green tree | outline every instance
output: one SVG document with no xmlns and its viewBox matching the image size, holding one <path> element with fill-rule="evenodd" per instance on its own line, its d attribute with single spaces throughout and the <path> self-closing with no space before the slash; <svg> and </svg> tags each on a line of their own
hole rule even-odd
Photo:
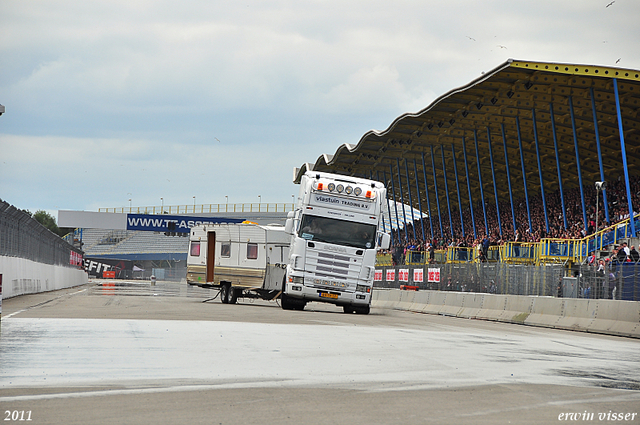
<svg viewBox="0 0 640 425">
<path fill-rule="evenodd" d="M 57 224 L 55 219 L 52 215 L 47 212 L 43 210 L 38 210 L 33 214 L 33 218 L 45 227 L 55 234 L 60 235 L 60 230 Z"/>
</svg>

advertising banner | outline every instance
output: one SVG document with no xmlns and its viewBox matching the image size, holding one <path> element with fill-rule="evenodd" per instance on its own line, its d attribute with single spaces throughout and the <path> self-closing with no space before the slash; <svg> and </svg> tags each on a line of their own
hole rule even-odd
<svg viewBox="0 0 640 425">
<path fill-rule="evenodd" d="M 409 280 L 409 269 L 399 269 L 398 272 L 399 281 L 402 282 L 408 282 Z"/>
<path fill-rule="evenodd" d="M 422 283 L 423 281 L 423 279 L 424 269 L 420 268 L 418 269 L 414 269 L 413 272 L 413 282 L 416 283 Z"/>
<path fill-rule="evenodd" d="M 391 282 L 395 281 L 395 269 L 387 269 L 386 272 L 386 280 L 387 282 Z"/>
<path fill-rule="evenodd" d="M 374 277 L 374 281 L 382 281 L 383 275 L 383 270 L 379 269 L 375 269 Z"/>
<path fill-rule="evenodd" d="M 436 283 L 440 282 L 440 269 L 438 268 L 428 268 L 428 282 L 432 282 Z"/>
<path fill-rule="evenodd" d="M 113 278 L 124 279 L 128 279 L 132 278 L 133 267 L 134 267 L 133 261 L 112 259 L 88 258 L 84 258 L 84 267 L 90 277 L 106 277 L 103 273 L 111 271 L 115 273 L 112 275 L 109 272 L 108 276 L 113 276 Z"/>
<path fill-rule="evenodd" d="M 186 216 L 164 215 L 134 214 L 127 214 L 127 230 L 135 230 L 165 232 L 189 233 L 191 228 L 201 224 L 232 223 L 240 223 L 244 221 L 243 219 L 222 218 L 214 217 L 202 217 Z"/>
<path fill-rule="evenodd" d="M 70 265 L 77 266 L 82 266 L 83 262 L 83 259 L 82 254 L 80 254 L 74 251 L 70 251 Z"/>
</svg>

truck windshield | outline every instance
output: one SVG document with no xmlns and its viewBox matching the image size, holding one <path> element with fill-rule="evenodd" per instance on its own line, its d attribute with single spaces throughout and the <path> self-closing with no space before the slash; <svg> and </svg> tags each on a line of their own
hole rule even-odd
<svg viewBox="0 0 640 425">
<path fill-rule="evenodd" d="M 375 247 L 376 226 L 369 224 L 353 222 L 335 219 L 310 215 L 304 215 L 302 221 L 299 232 L 299 236 L 304 239 L 366 249 L 370 249 Z"/>
</svg>

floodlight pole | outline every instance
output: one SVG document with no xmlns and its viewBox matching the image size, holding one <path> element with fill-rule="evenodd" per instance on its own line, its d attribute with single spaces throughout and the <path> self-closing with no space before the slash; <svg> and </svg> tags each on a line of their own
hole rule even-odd
<svg viewBox="0 0 640 425">
<path fill-rule="evenodd" d="M 596 235 L 598 233 L 599 211 L 599 192 L 605 189 L 606 187 L 606 182 L 604 181 L 599 181 L 595 183 L 596 191 L 596 227 L 595 231 Z M 599 249 L 602 249 L 601 245 Z M 602 242 L 600 238 L 600 243 Z"/>
<path fill-rule="evenodd" d="M 599 193 L 600 191 L 597 186 L 598 186 L 596 183 L 596 225 L 595 232 L 597 236 L 598 231 L 598 227 L 599 211 Z M 600 248 L 597 249 L 601 249 L 601 246 Z"/>
</svg>

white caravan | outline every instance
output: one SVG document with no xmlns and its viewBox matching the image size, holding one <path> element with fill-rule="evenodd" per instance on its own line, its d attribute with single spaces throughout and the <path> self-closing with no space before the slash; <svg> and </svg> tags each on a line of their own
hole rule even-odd
<svg viewBox="0 0 640 425">
<path fill-rule="evenodd" d="M 236 224 L 209 224 L 192 227 L 190 234 L 190 243 L 187 261 L 187 282 L 192 285 L 220 288 L 221 302 L 235 304 L 239 296 L 272 299 L 279 295 L 282 287 L 289 255 L 290 236 L 284 232 L 284 227 L 275 225 L 263 226 L 248 222 Z"/>
</svg>

